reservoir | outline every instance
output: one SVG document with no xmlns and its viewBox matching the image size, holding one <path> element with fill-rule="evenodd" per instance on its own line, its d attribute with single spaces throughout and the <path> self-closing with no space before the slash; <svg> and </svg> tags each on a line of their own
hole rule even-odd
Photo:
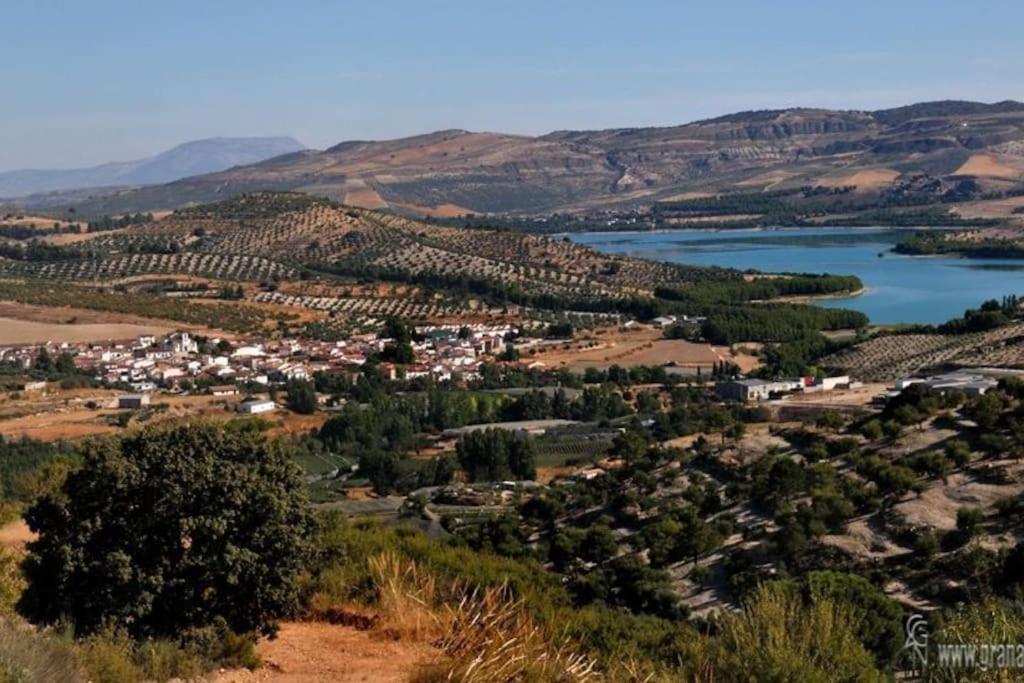
<svg viewBox="0 0 1024 683">
<path fill-rule="evenodd" d="M 684 264 L 727 267 L 768 272 L 823 273 L 859 276 L 867 291 L 857 296 L 818 300 L 818 305 L 859 310 L 868 315 L 872 323 L 939 323 L 961 315 L 965 309 L 978 307 L 983 301 L 1011 294 L 1024 295 L 1024 260 L 901 256 L 890 251 L 897 242 L 912 233 L 906 230 L 879 228 L 848 228 L 577 233 L 568 235 L 572 241 L 605 252 Z"/>
</svg>

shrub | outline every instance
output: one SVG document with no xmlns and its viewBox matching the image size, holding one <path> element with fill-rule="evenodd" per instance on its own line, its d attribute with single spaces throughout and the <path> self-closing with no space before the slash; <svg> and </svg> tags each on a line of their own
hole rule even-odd
<svg viewBox="0 0 1024 683">
<path fill-rule="evenodd" d="M 25 582 L 19 566 L 19 558 L 9 551 L 0 546 L 0 621 L 6 615 L 13 614 L 15 606 L 24 588 Z"/>
</svg>

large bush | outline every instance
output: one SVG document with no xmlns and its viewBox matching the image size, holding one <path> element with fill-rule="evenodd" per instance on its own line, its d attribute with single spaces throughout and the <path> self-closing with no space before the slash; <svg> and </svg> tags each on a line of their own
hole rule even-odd
<svg viewBox="0 0 1024 683">
<path fill-rule="evenodd" d="M 78 634 L 90 634 L 111 626 L 135 636 L 175 636 L 185 632 L 225 624 L 234 632 L 273 632 L 273 619 L 297 607 L 296 580 L 303 566 L 309 542 L 310 517 L 302 490 L 301 472 L 282 448 L 256 433 L 231 431 L 209 425 L 150 429 L 126 438 L 96 442 L 85 448 L 82 468 L 70 474 L 59 492 L 42 497 L 26 514 L 27 522 L 40 537 L 28 546 L 30 553 L 25 566 L 28 587 L 19 606 L 25 615 L 36 622 L 49 623 L 68 618 Z"/>
</svg>

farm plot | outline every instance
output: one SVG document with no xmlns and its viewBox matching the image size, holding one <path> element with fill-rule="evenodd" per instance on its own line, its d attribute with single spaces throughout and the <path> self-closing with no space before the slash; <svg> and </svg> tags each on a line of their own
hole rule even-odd
<svg viewBox="0 0 1024 683">
<path fill-rule="evenodd" d="M 823 359 L 822 365 L 844 370 L 859 378 L 883 381 L 944 367 L 990 366 L 995 367 L 1024 367 L 1024 323 L 1015 323 L 989 332 L 961 335 L 920 334 L 879 336 L 861 343 L 852 349 Z"/>
<path fill-rule="evenodd" d="M 535 443 L 537 465 L 541 467 L 561 467 L 570 466 L 593 462 L 605 456 L 612 448 L 613 436 L 608 433 L 599 432 L 592 434 L 556 434 L 546 435 L 537 439 Z"/>
<path fill-rule="evenodd" d="M 258 292 L 254 298 L 256 302 L 323 311 L 346 317 L 361 318 L 371 317 L 384 319 L 390 317 L 409 319 L 432 319 L 463 316 L 475 314 L 499 314 L 498 310 L 484 309 L 472 309 L 435 302 L 422 302 L 407 298 L 363 298 L 291 295 L 278 292 Z"/>
<path fill-rule="evenodd" d="M 258 281 L 276 278 L 289 278 L 298 275 L 294 269 L 261 257 L 242 255 L 226 255 L 199 253 L 178 253 L 174 254 L 134 254 L 77 261 L 43 262 L 32 262 L 0 260 L 0 274 L 4 275 L 63 280 L 105 281 L 147 274 L 175 274 L 194 275 L 225 280 Z"/>
</svg>

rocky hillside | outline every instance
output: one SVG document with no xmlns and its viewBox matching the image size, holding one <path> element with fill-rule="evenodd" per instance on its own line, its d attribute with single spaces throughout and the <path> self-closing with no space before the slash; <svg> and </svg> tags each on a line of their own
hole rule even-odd
<svg viewBox="0 0 1024 683">
<path fill-rule="evenodd" d="M 744 112 L 674 127 L 555 132 L 537 137 L 450 130 L 391 141 L 349 141 L 319 152 L 309 150 L 247 166 L 190 178 L 170 184 L 77 201 L 76 208 L 92 214 L 176 207 L 258 189 L 284 189 L 310 192 L 367 208 L 385 208 L 421 214 L 456 215 L 471 212 L 538 213 L 641 205 L 696 193 L 812 186 L 855 187 L 860 191 L 874 191 L 910 177 L 974 177 L 983 191 L 1014 190 L 1024 181 L 1024 104 L 1008 101 L 995 104 L 944 101 L 871 112 L 804 109 Z"/>
</svg>

